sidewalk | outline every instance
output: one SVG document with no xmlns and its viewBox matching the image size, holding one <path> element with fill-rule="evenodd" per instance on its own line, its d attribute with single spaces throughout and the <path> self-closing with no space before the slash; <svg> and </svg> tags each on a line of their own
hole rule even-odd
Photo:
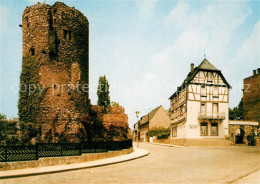
<svg viewBox="0 0 260 184">
<path fill-rule="evenodd" d="M 115 157 L 93 161 L 86 162 L 82 163 L 63 165 L 61 165 L 42 167 L 32 168 L 3 171 L 0 172 L 0 179 L 9 178 L 20 177 L 27 176 L 44 174 L 61 172 L 74 170 L 90 168 L 102 166 L 119 163 L 128 161 L 143 157 L 149 155 L 150 152 L 146 150 L 138 148 L 134 148 L 134 152 L 133 152 L 129 154 Z"/>
<path fill-rule="evenodd" d="M 149 142 L 143 142 L 145 143 L 157 145 L 164 146 L 172 147 L 181 148 L 185 146 L 183 146 L 176 145 L 170 144 L 159 143 Z"/>
<path fill-rule="evenodd" d="M 259 184 L 260 182 L 260 170 L 257 171 L 252 173 L 246 176 L 239 179 L 234 182 L 231 183 L 234 184 Z"/>
</svg>

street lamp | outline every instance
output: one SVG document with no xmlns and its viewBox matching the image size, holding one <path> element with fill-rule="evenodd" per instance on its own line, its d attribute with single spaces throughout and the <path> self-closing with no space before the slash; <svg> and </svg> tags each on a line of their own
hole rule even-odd
<svg viewBox="0 0 260 184">
<path fill-rule="evenodd" d="M 138 119 L 140 112 L 141 111 L 136 111 L 135 114 L 136 112 L 137 122 L 137 147 L 138 149 L 139 135 L 139 124 Z"/>
</svg>

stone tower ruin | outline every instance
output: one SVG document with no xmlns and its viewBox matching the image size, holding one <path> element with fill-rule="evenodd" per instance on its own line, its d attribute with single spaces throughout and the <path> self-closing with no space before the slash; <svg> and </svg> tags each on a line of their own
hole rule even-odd
<svg viewBox="0 0 260 184">
<path fill-rule="evenodd" d="M 88 112 L 89 100 L 88 86 L 89 82 L 89 26 L 88 19 L 79 11 L 73 7 L 69 7 L 59 1 L 52 5 L 44 4 L 39 3 L 25 9 L 22 18 L 23 42 L 23 60 L 21 78 L 21 82 L 20 97 L 18 105 L 20 121 L 36 123 L 42 126 L 42 134 L 52 131 L 52 134 L 61 133 L 66 127 L 72 134 L 77 132 L 80 124 L 80 119 L 84 113 Z"/>
</svg>

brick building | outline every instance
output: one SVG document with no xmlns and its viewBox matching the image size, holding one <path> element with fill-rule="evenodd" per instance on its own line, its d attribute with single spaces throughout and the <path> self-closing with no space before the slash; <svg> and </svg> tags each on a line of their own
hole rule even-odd
<svg viewBox="0 0 260 184">
<path fill-rule="evenodd" d="M 260 68 L 257 68 L 259 69 L 253 71 L 253 75 L 249 77 L 244 79 L 243 100 L 243 111 L 244 120 L 255 121 L 260 122 Z"/>
</svg>

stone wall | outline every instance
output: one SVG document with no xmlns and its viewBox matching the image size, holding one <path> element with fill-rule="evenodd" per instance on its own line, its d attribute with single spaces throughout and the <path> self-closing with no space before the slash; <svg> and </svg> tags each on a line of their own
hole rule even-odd
<svg viewBox="0 0 260 184">
<path fill-rule="evenodd" d="M 69 7 L 60 2 L 56 2 L 53 6 L 43 3 L 39 3 L 25 9 L 22 17 L 23 39 L 23 67 L 21 77 L 23 80 L 31 71 L 25 65 L 25 58 L 31 57 L 33 62 L 37 63 L 37 68 L 30 68 L 36 70 L 39 77 L 37 81 L 39 86 L 46 90 L 39 104 L 33 104 L 27 96 L 20 95 L 19 105 L 20 104 L 19 110 L 20 120 L 24 121 L 28 121 L 26 113 L 31 111 L 30 106 L 34 107 L 33 111 L 37 114 L 35 118 L 29 120 L 42 125 L 42 133 L 45 134 L 51 130 L 51 134 L 60 133 L 66 129 L 70 135 L 77 133 L 82 114 L 87 112 L 89 103 L 88 96 L 89 72 L 89 24 L 87 18 L 79 11 L 73 7 Z M 26 85 L 32 83 L 31 78 Z"/>
<path fill-rule="evenodd" d="M 255 74 L 252 76 L 244 79 L 243 101 L 243 105 L 244 113 L 243 111 L 244 119 L 245 120 L 256 121 L 260 122 L 260 75 L 260 71 L 258 68 L 258 72 L 255 71 Z"/>
<path fill-rule="evenodd" d="M 31 161 L 8 162 L 1 162 L 0 165 L 0 171 L 4 171 L 18 169 L 22 169 L 40 167 L 58 165 L 72 164 L 74 163 L 87 162 L 102 159 L 114 157 L 123 155 L 128 154 L 133 152 L 133 148 L 131 147 L 130 149 L 126 149 L 118 151 L 109 151 L 105 153 L 97 153 L 83 154 L 80 156 L 74 156 L 60 157 L 40 158 L 39 160 Z"/>
<path fill-rule="evenodd" d="M 97 117 L 102 123 L 105 130 L 105 134 L 104 136 L 105 138 L 109 138 L 112 140 L 117 141 L 126 140 L 130 137 L 131 137 L 128 132 L 128 117 L 124 112 L 124 108 L 121 106 L 109 106 L 108 109 L 108 114 L 106 114 L 102 113 L 102 112 L 104 108 L 103 106 L 92 105 L 91 108 L 91 110 L 97 113 Z"/>
<path fill-rule="evenodd" d="M 235 140 L 236 131 L 239 129 L 240 129 L 241 125 L 239 125 L 229 124 L 229 136 L 231 140 Z M 249 125 L 244 125 L 242 126 L 245 132 L 244 138 L 246 139 L 247 135 L 250 135 L 252 132 L 253 130 L 257 135 L 257 126 Z"/>
</svg>

